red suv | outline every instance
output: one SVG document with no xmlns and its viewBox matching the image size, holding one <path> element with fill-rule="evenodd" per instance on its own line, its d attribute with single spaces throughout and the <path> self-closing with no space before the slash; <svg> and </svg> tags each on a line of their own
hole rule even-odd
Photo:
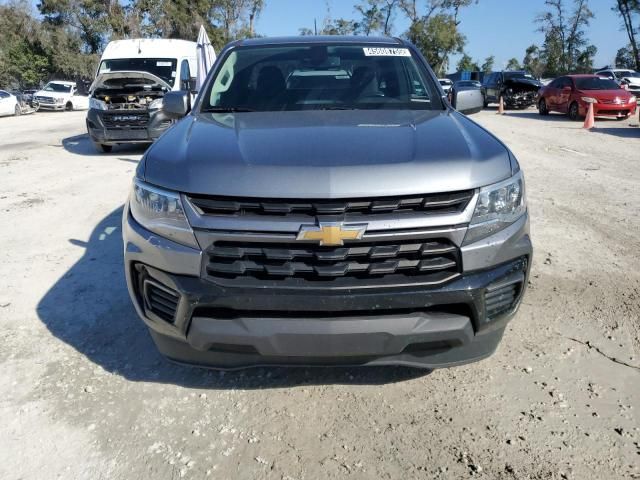
<svg viewBox="0 0 640 480">
<path fill-rule="evenodd" d="M 538 96 L 538 110 L 541 115 L 547 115 L 552 111 L 566 113 L 573 121 L 586 115 L 590 103 L 594 103 L 594 114 L 598 116 L 613 117 L 620 120 L 625 119 L 634 114 L 636 109 L 636 97 L 618 85 L 615 81 L 596 75 L 567 75 L 554 80 L 548 85 L 540 89 Z"/>
</svg>

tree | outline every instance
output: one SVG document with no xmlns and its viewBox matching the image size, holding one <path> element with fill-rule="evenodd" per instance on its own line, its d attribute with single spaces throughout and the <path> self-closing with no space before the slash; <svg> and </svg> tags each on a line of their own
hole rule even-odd
<svg viewBox="0 0 640 480">
<path fill-rule="evenodd" d="M 468 54 L 464 53 L 459 61 L 457 65 L 457 71 L 471 71 L 475 72 L 480 70 L 477 64 Z"/>
<path fill-rule="evenodd" d="M 615 65 L 617 68 L 634 69 L 636 68 L 636 64 L 630 44 L 629 46 L 618 49 L 615 59 Z"/>
<path fill-rule="evenodd" d="M 464 36 L 459 32 L 453 16 L 448 14 L 441 13 L 431 17 L 427 20 L 413 23 L 407 35 L 412 41 L 421 51 L 437 74 L 442 76 L 448 67 L 448 61 L 450 53 L 462 53 L 466 40 Z"/>
<path fill-rule="evenodd" d="M 597 47 L 590 45 L 581 51 L 577 59 L 576 66 L 576 71 L 579 73 L 593 73 L 593 68 L 594 58 L 597 53 Z"/>
<path fill-rule="evenodd" d="M 392 27 L 392 21 L 395 14 L 395 10 L 398 5 L 400 0 L 383 0 L 381 10 L 383 14 L 383 22 L 382 33 L 387 36 L 391 35 Z"/>
<path fill-rule="evenodd" d="M 545 41 L 548 45 L 547 54 L 559 55 L 557 59 L 549 59 L 550 63 L 558 65 L 558 69 L 563 73 L 573 71 L 577 66 L 578 59 L 591 46 L 587 46 L 584 29 L 589 26 L 590 20 L 595 17 L 588 5 L 588 0 L 573 0 L 573 10 L 568 15 L 565 2 L 570 0 L 545 0 L 545 4 L 551 9 L 538 16 L 536 20 L 540 25 L 539 30 L 545 34 Z"/>
<path fill-rule="evenodd" d="M 362 0 L 361 3 L 355 6 L 355 10 L 360 14 L 361 20 L 359 23 L 360 29 L 364 35 L 368 36 L 372 33 L 381 30 L 385 18 L 384 13 L 378 0 Z"/>
<path fill-rule="evenodd" d="M 519 62 L 516 58 L 512 58 L 510 59 L 509 59 L 505 67 L 505 70 L 514 71 L 521 70 L 522 68 Z"/>
<path fill-rule="evenodd" d="M 532 74 L 534 77 L 539 78 L 544 74 L 545 66 L 543 62 L 540 57 L 540 50 L 538 46 L 532 43 L 526 50 L 525 56 L 522 63 L 522 68 L 526 71 Z"/>
<path fill-rule="evenodd" d="M 612 9 L 618 11 L 622 18 L 624 27 L 627 33 L 629 40 L 629 45 L 634 63 L 627 68 L 635 68 L 636 70 L 640 70 L 640 48 L 637 39 L 637 30 L 633 25 L 633 20 L 634 14 L 640 14 L 640 1 L 636 0 L 616 0 L 616 6 Z"/>
<path fill-rule="evenodd" d="M 488 57 L 487 57 L 481 67 L 481 71 L 485 73 L 489 73 L 493 70 L 495 61 L 495 57 L 492 55 Z"/>
</svg>

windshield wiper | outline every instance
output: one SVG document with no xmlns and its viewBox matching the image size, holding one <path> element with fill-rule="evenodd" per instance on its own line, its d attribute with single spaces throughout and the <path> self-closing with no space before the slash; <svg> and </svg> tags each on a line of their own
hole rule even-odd
<svg viewBox="0 0 640 480">
<path fill-rule="evenodd" d="M 202 112 L 211 113 L 234 113 L 251 112 L 255 112 L 255 110 L 249 108 L 241 107 L 225 107 L 215 106 L 213 107 L 209 107 L 202 110 Z"/>
</svg>

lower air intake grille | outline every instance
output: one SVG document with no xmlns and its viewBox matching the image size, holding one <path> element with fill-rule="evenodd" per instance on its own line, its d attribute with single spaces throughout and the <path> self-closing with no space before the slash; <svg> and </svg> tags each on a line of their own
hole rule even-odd
<svg viewBox="0 0 640 480">
<path fill-rule="evenodd" d="M 487 318 L 493 318 L 508 312 L 513 308 L 522 288 L 522 284 L 518 282 L 498 287 L 494 289 L 487 289 L 485 296 L 485 305 Z"/>
<path fill-rule="evenodd" d="M 179 294 L 171 289 L 149 280 L 145 280 L 144 285 L 144 297 L 146 309 L 162 319 L 170 323 L 174 322 L 179 300 Z"/>
</svg>

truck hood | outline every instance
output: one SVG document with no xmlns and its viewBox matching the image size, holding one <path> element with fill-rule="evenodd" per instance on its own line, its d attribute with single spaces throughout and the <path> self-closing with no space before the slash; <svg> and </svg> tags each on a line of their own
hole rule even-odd
<svg viewBox="0 0 640 480">
<path fill-rule="evenodd" d="M 640 85 L 640 77 L 623 77 L 622 80 L 624 80 L 624 81 L 634 85 Z"/>
<path fill-rule="evenodd" d="M 113 72 L 107 72 L 99 73 L 91 85 L 90 92 L 94 92 L 97 88 L 121 88 L 122 82 L 118 82 L 118 80 L 127 81 L 144 80 L 145 85 L 162 87 L 170 91 L 172 88 L 168 83 L 156 76 L 148 72 L 140 71 L 115 71 Z"/>
<path fill-rule="evenodd" d="M 271 113 L 261 112 L 226 114 L 199 113 L 190 115 L 168 130 L 148 151 L 137 174 L 148 182 L 166 188 L 187 193 L 232 196 L 290 198 L 338 198 L 419 194 L 464 190 L 483 186 L 508 178 L 512 172 L 511 158 L 507 148 L 489 133 L 463 115 L 453 111 L 407 111 L 357 110 L 353 111 L 298 111 Z"/>
<path fill-rule="evenodd" d="M 34 92 L 34 96 L 39 96 L 55 98 L 66 98 L 70 97 L 71 93 L 69 92 L 58 92 L 52 91 L 40 90 L 35 93 Z"/>
</svg>

